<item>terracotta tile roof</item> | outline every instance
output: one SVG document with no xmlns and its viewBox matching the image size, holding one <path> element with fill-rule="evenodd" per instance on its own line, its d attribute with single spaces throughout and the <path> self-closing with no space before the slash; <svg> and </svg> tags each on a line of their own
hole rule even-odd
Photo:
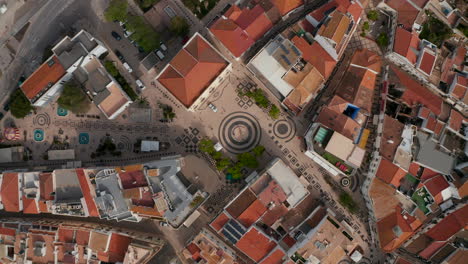
<svg viewBox="0 0 468 264">
<path fill-rule="evenodd" d="M 261 201 L 257 199 L 243 212 L 242 213 L 237 219 L 244 227 L 248 228 L 258 220 L 267 210 L 267 208 L 263 205 Z"/>
<path fill-rule="evenodd" d="M 298 36 L 296 36 L 291 40 L 294 44 L 302 53 L 303 58 L 308 62 L 314 66 L 320 73 L 324 79 L 328 79 L 332 72 L 336 64 L 336 62 L 323 48 L 318 42 L 315 42 L 310 45 L 305 39 Z"/>
<path fill-rule="evenodd" d="M 330 1 L 326 3 L 317 9 L 308 14 L 319 22 L 323 20 L 330 12 L 334 8 L 344 14 L 349 13 L 352 17 L 355 23 L 359 20 L 360 17 L 363 10 L 361 6 L 356 2 L 352 2 L 348 0 L 333 0 L 335 1 Z"/>
<path fill-rule="evenodd" d="M 221 213 L 210 225 L 213 229 L 217 231 L 221 230 L 222 227 L 229 221 L 229 217 L 224 213 Z"/>
<path fill-rule="evenodd" d="M 185 107 L 190 107 L 228 65 L 228 63 L 201 37 L 196 35 L 176 56 L 159 76 L 158 81 L 176 97 Z"/>
<path fill-rule="evenodd" d="M 59 61 L 57 57 L 53 55 L 53 57 L 43 64 L 32 74 L 25 81 L 21 86 L 21 89 L 28 99 L 32 99 L 50 84 L 54 84 L 59 81 L 61 77 L 65 75 L 66 71 Z M 51 66 L 48 65 L 53 62 Z"/>
<path fill-rule="evenodd" d="M 273 24 L 272 22 L 268 17 L 261 5 L 257 5 L 250 9 L 246 8 L 240 9 L 237 5 L 233 5 L 224 15 L 228 18 L 220 17 L 210 28 L 210 30 L 235 57 L 239 57 L 248 49 L 270 29 L 272 28 Z"/>
<path fill-rule="evenodd" d="M 402 24 L 405 28 L 410 29 L 411 29 L 420 11 L 416 8 L 406 0 L 387 0 L 385 3 L 399 13 L 398 14 L 397 20 L 398 24 Z"/>
<path fill-rule="evenodd" d="M 395 156 L 396 151 L 402 140 L 401 136 L 404 128 L 404 124 L 397 120 L 385 114 L 384 119 L 382 137 L 380 149 L 379 151 L 382 156 L 391 161 L 393 161 Z"/>
<path fill-rule="evenodd" d="M 358 138 L 361 127 L 359 124 L 347 116 L 334 110 L 329 107 L 324 107 L 320 112 L 315 122 L 319 123 L 334 131 L 335 131 L 350 139 L 354 141 Z"/>
<path fill-rule="evenodd" d="M 283 263 L 283 259 L 285 255 L 284 251 L 279 248 L 274 251 L 268 256 L 261 261 L 260 264 L 281 264 Z"/>
<path fill-rule="evenodd" d="M 443 101 L 442 99 L 414 80 L 405 73 L 398 69 L 392 66 L 391 68 L 396 74 L 401 84 L 406 87 L 401 99 L 405 102 L 410 106 L 421 104 L 427 107 L 437 116 L 441 114 L 441 110 Z"/>
<path fill-rule="evenodd" d="M 301 0 L 271 0 L 277 8 L 282 16 L 283 16 L 287 14 L 293 10 L 303 5 L 305 1 Z"/>
<path fill-rule="evenodd" d="M 39 212 L 42 213 L 49 213 L 49 210 L 47 205 L 45 201 L 39 201 L 38 205 L 39 207 Z"/>
<path fill-rule="evenodd" d="M 27 259 L 32 261 L 34 263 L 54 263 L 55 258 L 54 249 L 54 245 L 55 235 L 44 233 L 33 233 L 28 233 L 27 246 L 26 253 Z M 35 246 L 34 246 L 36 242 L 45 242 L 45 256 L 37 256 L 34 252 Z"/>
<path fill-rule="evenodd" d="M 259 200 L 264 204 L 262 205 L 268 206 L 272 201 L 275 205 L 279 205 L 286 201 L 287 197 L 287 196 L 281 186 L 275 180 L 271 180 L 265 188 L 258 196 L 258 200 Z"/>
<path fill-rule="evenodd" d="M 380 56 L 376 53 L 370 50 L 366 49 L 360 49 L 355 51 L 351 60 L 351 64 L 360 66 L 371 70 L 375 72 L 380 73 L 382 65 L 382 60 Z"/>
<path fill-rule="evenodd" d="M 85 230 L 77 230 L 76 233 L 75 239 L 77 244 L 79 245 L 86 246 L 88 245 L 90 234 L 90 232 Z"/>
<path fill-rule="evenodd" d="M 274 249 L 278 245 L 274 241 L 266 237 L 265 235 L 258 231 L 256 227 L 253 227 L 236 243 L 236 247 L 249 257 L 256 262 L 258 262 L 264 258 L 268 253 Z"/>
<path fill-rule="evenodd" d="M 76 169 L 76 173 L 80 184 L 81 190 L 87 206 L 88 211 L 90 216 L 94 217 L 98 217 L 100 216 L 96 205 L 93 197 L 91 193 L 91 191 L 87 177 L 85 174 L 83 169 Z"/>
<path fill-rule="evenodd" d="M 458 99 L 463 99 L 465 96 L 467 89 L 467 88 L 457 83 L 458 84 L 455 84 L 453 89 L 451 93 L 452 95 L 453 96 Z"/>
<path fill-rule="evenodd" d="M 369 191 L 369 195 L 372 200 L 374 211 L 375 216 L 377 220 L 379 220 L 385 217 L 394 212 L 397 205 L 399 205 L 400 201 L 397 196 L 396 189 L 391 187 L 380 179 L 375 177 L 371 184 Z"/>
<path fill-rule="evenodd" d="M 398 26 L 395 33 L 395 38 L 393 50 L 400 55 L 408 59 L 409 63 L 415 64 L 417 61 L 418 49 L 420 41 L 419 37 L 416 33 L 412 33 Z M 432 65 L 431 68 L 432 70 Z"/>
<path fill-rule="evenodd" d="M 404 178 L 407 173 L 405 171 L 383 157 L 376 173 L 376 176 L 383 180 L 385 182 L 389 184 L 391 184 L 397 188 L 400 186 L 400 182 L 402 178 Z"/>
<path fill-rule="evenodd" d="M 53 178 L 52 173 L 40 173 L 39 175 L 39 179 L 40 199 L 43 200 L 53 200 L 55 196 L 51 195 L 53 192 Z"/>
<path fill-rule="evenodd" d="M 435 172 L 428 168 L 423 168 L 423 170 L 420 178 L 423 182 L 439 175 L 440 175 L 439 173 Z"/>
<path fill-rule="evenodd" d="M 374 88 L 376 80 L 376 74 L 368 70 L 362 68 L 354 67 L 349 67 L 337 87 L 336 94 L 341 97 L 345 100 L 366 111 L 370 113 L 372 105 L 373 93 Z"/>
<path fill-rule="evenodd" d="M 118 177 L 119 177 L 122 184 L 123 189 L 128 189 L 140 187 L 148 186 L 148 183 L 145 176 L 144 172 L 141 170 L 137 170 L 135 171 L 130 171 L 122 172 L 118 173 Z"/>
<path fill-rule="evenodd" d="M 431 75 L 435 62 L 436 58 L 436 56 L 435 56 L 427 51 L 428 50 L 424 50 L 423 53 L 422 58 L 420 63 L 419 68 L 420 69 L 428 75 Z"/>
<path fill-rule="evenodd" d="M 16 229 L 3 227 L 0 227 L 0 235 L 12 236 L 13 238 L 16 234 Z"/>
<path fill-rule="evenodd" d="M 420 8 L 426 7 L 425 6 L 428 1 L 429 0 L 410 0 L 415 4 Z"/>
<path fill-rule="evenodd" d="M 19 192 L 18 173 L 3 173 L 3 178 L 1 188 L 1 194 L 0 192 L 2 202 L 4 207 L 4 210 L 8 212 L 19 212 L 20 210 Z"/>
<path fill-rule="evenodd" d="M 39 214 L 39 210 L 38 205 L 34 199 L 27 198 L 24 194 L 22 197 L 23 209 L 23 213 L 28 214 Z"/>
<path fill-rule="evenodd" d="M 330 1 L 328 2 L 316 9 L 310 13 L 308 15 L 312 17 L 317 21 L 319 22 L 323 20 L 329 13 L 332 10 L 338 6 L 338 1 Z"/>
<path fill-rule="evenodd" d="M 285 215 L 286 215 L 289 210 L 282 204 L 281 205 L 277 205 L 274 207 L 266 211 L 266 213 L 262 216 L 261 221 L 263 223 L 271 227 L 276 221 Z"/>
<path fill-rule="evenodd" d="M 426 234 L 427 235 L 436 241 L 445 241 L 447 240 L 461 230 L 467 227 L 468 219 L 468 205 L 465 205 L 464 207 L 458 210 L 447 216 L 443 219 L 437 224 L 429 230 Z"/>
<path fill-rule="evenodd" d="M 107 262 L 123 262 L 127 249 L 130 244 L 133 238 L 115 233 L 112 233 L 109 243 L 108 249 L 106 253 L 109 257 Z"/>
<path fill-rule="evenodd" d="M 455 74 L 453 70 L 454 69 L 462 70 L 464 60 L 467 50 L 464 45 L 459 45 L 456 49 L 452 54 L 453 55 L 446 58 L 442 66 L 441 82 L 442 81 L 446 83 L 449 83 L 451 79 L 454 75 Z"/>
<path fill-rule="evenodd" d="M 58 231 L 58 241 L 60 242 L 69 243 L 73 243 L 74 241 L 74 237 L 75 231 L 71 229 L 61 228 L 59 228 Z"/>
<path fill-rule="evenodd" d="M 449 121 L 448 123 L 449 127 L 453 129 L 454 131 L 459 132 L 462 126 L 462 123 L 467 121 L 468 120 L 464 118 L 462 114 L 457 111 L 453 109 L 451 109 L 451 111 Z"/>
<path fill-rule="evenodd" d="M 240 216 L 242 212 L 244 212 L 253 202 L 257 200 L 256 196 L 255 195 L 250 189 L 246 189 L 225 209 L 233 218 L 236 218 Z"/>
<path fill-rule="evenodd" d="M 335 11 L 330 14 L 331 17 L 332 18 L 320 27 L 317 34 L 332 40 L 338 45 L 341 43 L 349 26 L 352 20 L 340 12 Z"/>
<path fill-rule="evenodd" d="M 443 175 L 439 175 L 437 176 L 432 178 L 424 182 L 424 184 L 427 189 L 432 196 L 435 197 L 439 194 L 444 190 L 449 187 L 449 184 Z"/>
<path fill-rule="evenodd" d="M 377 228 L 380 242 L 382 249 L 386 252 L 392 252 L 396 249 L 412 235 L 413 231 L 408 221 L 403 218 L 401 207 L 397 207 L 395 211 L 391 214 L 381 220 L 377 224 Z"/>
<path fill-rule="evenodd" d="M 447 242 L 443 241 L 435 241 L 432 243 L 426 248 L 418 254 L 421 257 L 425 259 L 428 259 L 432 257 L 438 250 L 444 246 Z"/>
<path fill-rule="evenodd" d="M 420 168 L 420 165 L 414 162 L 413 161 L 410 165 L 409 169 L 409 173 L 414 176 L 418 176 L 418 172 Z"/>
<path fill-rule="evenodd" d="M 297 242 L 288 234 L 282 239 L 282 243 L 283 242 L 290 248 Z"/>
</svg>

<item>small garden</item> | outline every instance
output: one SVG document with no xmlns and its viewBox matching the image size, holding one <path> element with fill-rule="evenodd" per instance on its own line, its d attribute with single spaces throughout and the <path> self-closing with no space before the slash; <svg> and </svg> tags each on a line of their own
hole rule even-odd
<svg viewBox="0 0 468 264">
<path fill-rule="evenodd" d="M 280 114 L 280 110 L 276 105 L 271 103 L 265 94 L 262 90 L 257 88 L 258 89 L 251 90 L 246 92 L 238 91 L 238 95 L 241 97 L 246 96 L 250 98 L 255 101 L 256 105 L 257 105 L 261 108 L 266 109 L 268 109 L 268 113 L 271 118 L 274 119 L 278 119 Z"/>
<path fill-rule="evenodd" d="M 91 155 L 92 159 L 109 154 L 115 157 L 123 155 L 122 154 L 122 152 L 118 151 L 116 146 L 112 139 L 108 136 L 103 140 L 101 140 L 101 142 L 98 146 L 95 153 L 94 151 Z"/>
<path fill-rule="evenodd" d="M 11 94 L 9 101 L 11 114 L 16 118 L 23 118 L 25 117 L 34 109 L 30 102 L 19 88 Z"/>
<path fill-rule="evenodd" d="M 331 154 L 327 152 L 326 152 L 321 156 L 325 159 L 331 164 L 347 175 L 349 175 L 352 173 L 353 169 L 349 166 L 345 164 L 345 162 Z"/>
<path fill-rule="evenodd" d="M 257 145 L 252 151 L 243 153 L 237 155 L 237 161 L 233 161 L 223 155 L 221 151 L 216 151 L 214 142 L 211 140 L 206 138 L 199 141 L 199 150 L 207 154 L 215 161 L 215 165 L 218 171 L 226 173 L 226 179 L 232 181 L 237 181 L 241 179 L 243 175 L 242 170 L 244 168 L 256 169 L 259 165 L 257 158 L 261 156 L 264 153 L 265 149 L 262 145 Z"/>
<path fill-rule="evenodd" d="M 430 42 L 434 44 L 438 47 L 442 46 L 443 42 L 451 36 L 453 32 L 446 24 L 439 20 L 431 13 L 427 11 L 428 18 L 423 25 L 423 28 L 419 36 L 421 39 L 425 39 Z"/>
<path fill-rule="evenodd" d="M 115 66 L 113 62 L 108 60 L 104 62 L 104 66 L 111 76 L 113 76 L 120 85 L 125 92 L 130 97 L 132 101 L 138 100 L 138 96 L 133 89 L 128 83 Z"/>
<path fill-rule="evenodd" d="M 176 115 L 173 111 L 173 108 L 169 105 L 158 103 L 159 107 L 163 112 L 163 122 L 172 122 Z"/>
<path fill-rule="evenodd" d="M 200 19 L 201 19 L 209 13 L 216 5 L 219 0 L 183 0 L 184 5 L 189 9 Z"/>
<path fill-rule="evenodd" d="M 343 190 L 339 196 L 339 202 L 343 207 L 347 208 L 349 212 L 354 214 L 358 212 L 359 211 L 359 207 L 358 206 L 351 196 L 351 195 L 344 191 Z"/>
<path fill-rule="evenodd" d="M 417 205 L 420 210 L 423 211 L 424 214 L 428 214 L 430 211 L 428 207 L 431 203 L 432 205 L 432 199 L 427 191 L 423 186 L 422 188 L 420 188 L 414 192 L 411 198 Z"/>
</svg>

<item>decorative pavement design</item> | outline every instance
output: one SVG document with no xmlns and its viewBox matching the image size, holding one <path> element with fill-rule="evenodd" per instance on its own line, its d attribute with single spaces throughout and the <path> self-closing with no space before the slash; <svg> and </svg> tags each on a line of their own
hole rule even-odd
<svg viewBox="0 0 468 264">
<path fill-rule="evenodd" d="M 269 124 L 269 125 L 272 129 L 267 132 L 272 133 L 273 133 L 274 136 L 285 141 L 286 142 L 288 142 L 294 138 L 296 131 L 296 127 L 294 122 L 288 118 L 286 119 L 278 120 L 273 123 L 274 124 Z"/>
<path fill-rule="evenodd" d="M 46 113 L 40 113 L 42 114 L 38 114 L 34 117 L 33 122 L 34 125 L 45 126 L 49 126 L 51 121 L 50 116 Z"/>
<path fill-rule="evenodd" d="M 260 125 L 258 121 L 255 117 L 248 113 L 244 112 L 235 112 L 225 117 L 221 123 L 218 133 L 218 137 L 221 143 L 227 151 L 236 154 L 247 152 L 253 149 L 260 142 L 261 136 L 261 129 Z"/>
</svg>

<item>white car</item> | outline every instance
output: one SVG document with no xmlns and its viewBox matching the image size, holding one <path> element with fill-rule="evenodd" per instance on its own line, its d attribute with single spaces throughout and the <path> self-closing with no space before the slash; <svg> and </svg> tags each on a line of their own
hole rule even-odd
<svg viewBox="0 0 468 264">
<path fill-rule="evenodd" d="M 167 51 L 167 48 L 165 44 L 161 42 L 160 43 L 160 47 L 162 51 Z"/>
<path fill-rule="evenodd" d="M 124 35 L 127 39 L 128 38 L 134 33 L 127 30 L 124 30 Z"/>
<path fill-rule="evenodd" d="M 123 65 L 126 70 L 130 73 L 134 72 L 133 71 L 132 69 L 127 62 L 124 62 Z"/>
<path fill-rule="evenodd" d="M 218 110 L 216 106 L 214 104 L 210 103 L 209 102 L 208 106 L 212 111 L 216 113 Z"/>
<path fill-rule="evenodd" d="M 159 50 L 156 50 L 156 55 L 160 58 L 158 59 L 163 60 L 165 57 L 163 53 Z"/>
<path fill-rule="evenodd" d="M 138 79 L 135 81 L 137 85 L 140 90 L 144 90 L 146 88 L 144 84 L 143 84 L 141 80 Z"/>
</svg>

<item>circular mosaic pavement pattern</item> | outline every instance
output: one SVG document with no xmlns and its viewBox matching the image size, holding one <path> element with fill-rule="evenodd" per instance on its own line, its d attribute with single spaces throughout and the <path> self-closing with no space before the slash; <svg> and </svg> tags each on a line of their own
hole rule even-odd
<svg viewBox="0 0 468 264">
<path fill-rule="evenodd" d="M 340 182 L 343 187 L 348 187 L 351 183 L 351 182 L 350 178 L 346 177 L 343 177 L 340 181 Z"/>
<path fill-rule="evenodd" d="M 50 123 L 50 118 L 48 114 L 46 113 L 41 113 L 43 114 L 38 114 L 34 117 L 33 122 L 33 124 L 41 126 L 49 125 Z"/>
<path fill-rule="evenodd" d="M 284 119 L 276 121 L 273 125 L 273 133 L 277 138 L 282 139 L 288 141 L 292 139 L 294 137 L 295 133 L 295 125 L 293 121 L 291 120 L 285 119 Z"/>
<path fill-rule="evenodd" d="M 225 117 L 221 123 L 219 131 L 219 137 L 222 145 L 230 152 L 236 154 L 250 151 L 260 142 L 261 136 L 261 130 L 259 122 L 251 115 L 245 112 L 235 112 Z"/>
</svg>

